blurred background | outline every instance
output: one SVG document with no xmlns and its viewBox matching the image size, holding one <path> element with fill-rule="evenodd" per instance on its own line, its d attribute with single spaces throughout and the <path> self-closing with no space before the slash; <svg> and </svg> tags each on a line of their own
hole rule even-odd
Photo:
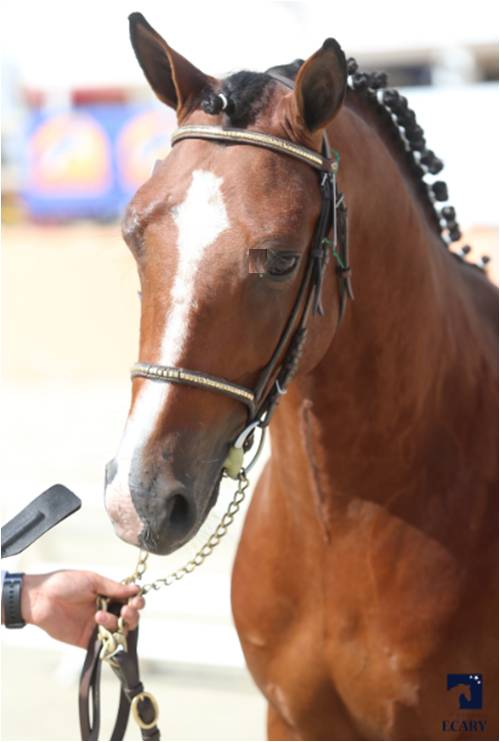
<svg viewBox="0 0 500 742">
<path fill-rule="evenodd" d="M 139 310 L 135 266 L 120 237 L 119 218 L 128 199 L 149 176 L 155 160 L 166 156 L 175 115 L 155 101 L 135 60 L 128 38 L 127 13 L 140 10 L 173 47 L 210 75 L 220 76 L 244 68 L 259 70 L 312 54 L 327 36 L 336 36 L 348 56 L 355 56 L 364 70 L 386 70 L 391 84 L 402 88 L 424 129 L 430 147 L 445 161 L 444 176 L 466 240 L 474 246 L 471 261 L 488 252 L 492 257 L 489 274 L 496 281 L 498 126 L 498 56 L 496 11 L 491 0 L 466 3 L 422 1 L 411 6 L 385 0 L 376 3 L 306 2 L 167 2 L 149 0 L 72 3 L 4 0 L 1 7 L 2 63 L 2 197 L 1 330 L 3 453 L 1 472 L 2 524 L 53 482 L 64 482 L 84 500 L 82 510 L 17 558 L 6 561 L 4 569 L 37 572 L 63 567 L 88 568 L 120 579 L 131 571 L 137 557 L 134 549 L 117 540 L 103 510 L 103 466 L 115 453 L 129 406 L 129 368 L 137 355 Z M 145 686 L 159 698 L 163 739 L 265 739 L 265 705 L 246 671 L 230 614 L 228 581 L 242 519 L 198 574 L 149 598 L 142 624 L 140 646 Z M 2 630 L 2 740 L 78 739 L 77 680 L 84 653 L 53 641 L 30 626 L 20 632 Z M 151 558 L 149 574 L 156 578 L 184 562 L 204 540 L 228 504 L 230 486 L 194 544 L 168 558 Z M 105 676 L 104 737 L 118 700 L 113 678 Z M 131 721 L 127 739 L 140 739 Z"/>
</svg>

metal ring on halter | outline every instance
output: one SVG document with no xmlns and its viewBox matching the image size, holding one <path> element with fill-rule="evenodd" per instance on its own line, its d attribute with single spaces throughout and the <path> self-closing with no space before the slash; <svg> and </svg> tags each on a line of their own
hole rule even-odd
<svg viewBox="0 0 500 742">
<path fill-rule="evenodd" d="M 261 431 L 260 439 L 255 453 L 249 464 L 242 467 L 247 474 L 255 464 L 262 450 L 265 436 L 265 428 L 262 427 L 260 419 L 249 424 L 240 434 L 237 438 L 232 447 L 234 449 L 243 449 L 246 441 L 256 428 L 260 427 Z"/>
<path fill-rule="evenodd" d="M 260 427 L 260 439 L 255 453 L 252 459 L 248 465 L 244 466 L 245 474 L 247 474 L 253 467 L 257 461 L 259 457 L 263 447 L 265 438 L 266 428 Z"/>
<path fill-rule="evenodd" d="M 246 440 L 254 429 L 260 425 L 260 420 L 256 420 L 249 424 L 240 434 L 237 438 L 233 445 L 234 448 L 243 448 Z"/>
</svg>

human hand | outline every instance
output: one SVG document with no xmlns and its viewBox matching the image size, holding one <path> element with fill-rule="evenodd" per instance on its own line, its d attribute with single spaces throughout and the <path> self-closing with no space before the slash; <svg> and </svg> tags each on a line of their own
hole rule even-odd
<svg viewBox="0 0 500 742">
<path fill-rule="evenodd" d="M 99 594 L 119 601 L 131 601 L 122 607 L 121 614 L 129 629 L 135 629 L 139 620 L 139 612 L 144 606 L 144 598 L 136 595 L 139 589 L 137 585 L 124 585 L 92 572 L 85 571 L 62 570 L 42 575 L 24 575 L 21 596 L 21 611 L 24 621 L 38 626 L 54 638 L 60 641 L 86 648 L 97 622 L 112 632 L 117 629 L 118 619 L 114 614 L 101 610 L 96 611 L 96 599 Z"/>
</svg>

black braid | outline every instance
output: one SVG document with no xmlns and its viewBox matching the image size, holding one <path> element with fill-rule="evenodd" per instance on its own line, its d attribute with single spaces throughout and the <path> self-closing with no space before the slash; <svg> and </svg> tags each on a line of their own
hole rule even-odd
<svg viewBox="0 0 500 742">
<path fill-rule="evenodd" d="M 224 104 L 223 99 L 217 94 L 211 90 L 205 94 L 201 104 L 203 110 L 207 113 L 213 115 L 217 115 L 223 110 Z"/>
<path fill-rule="evenodd" d="M 246 71 L 241 71 L 224 79 L 219 91 L 210 90 L 206 91 L 202 99 L 201 106 L 204 111 L 212 115 L 223 113 L 228 117 L 230 127 L 245 128 L 252 123 L 265 106 L 274 82 L 270 75 L 263 73 L 258 73 Z M 227 103 L 224 108 L 224 97 Z"/>
<path fill-rule="evenodd" d="M 427 145 L 424 131 L 417 121 L 415 112 L 409 107 L 407 98 L 402 95 L 395 88 L 386 88 L 387 76 L 381 72 L 368 73 L 360 72 L 358 64 L 353 57 L 347 60 L 349 88 L 356 93 L 361 93 L 363 97 L 376 105 L 379 111 L 392 126 L 397 139 L 404 149 L 405 160 L 417 183 L 418 190 L 429 207 L 428 211 L 444 243 L 447 247 L 453 242 L 459 241 L 463 236 L 458 223 L 454 206 L 448 205 L 439 208 L 438 203 L 448 201 L 448 189 L 446 183 L 441 180 L 430 181 L 429 177 L 439 174 L 445 165 Z M 469 245 L 464 245 L 458 253 L 452 252 L 453 256 L 464 262 L 471 249 Z M 490 260 L 486 255 L 474 266 L 483 270 Z"/>
</svg>

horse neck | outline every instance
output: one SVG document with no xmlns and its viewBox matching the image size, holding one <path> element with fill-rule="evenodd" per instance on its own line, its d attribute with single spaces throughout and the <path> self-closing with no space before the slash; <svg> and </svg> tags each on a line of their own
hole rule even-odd
<svg viewBox="0 0 500 742">
<path fill-rule="evenodd" d="M 330 133 L 332 144 L 342 152 L 340 186 L 345 195 L 349 218 L 350 252 L 355 300 L 350 306 L 324 358 L 311 373 L 298 377 L 279 409 L 273 429 L 273 450 L 293 447 L 289 432 L 298 426 L 295 451 L 273 457 L 273 471 L 288 485 L 289 497 L 300 499 L 304 490 L 295 485 L 305 468 L 325 522 L 344 510 L 354 498 L 373 502 L 439 537 L 449 525 L 449 508 L 453 507 L 456 519 L 471 517 L 471 506 L 451 500 L 455 481 L 467 481 L 460 462 L 467 446 L 475 448 L 470 433 L 476 423 L 474 406 L 482 403 L 476 394 L 482 352 L 477 340 L 477 321 L 459 271 L 464 270 L 447 253 L 402 162 L 381 131 L 358 111 L 346 107 Z M 431 511 L 435 522 L 428 522 Z"/>
</svg>

